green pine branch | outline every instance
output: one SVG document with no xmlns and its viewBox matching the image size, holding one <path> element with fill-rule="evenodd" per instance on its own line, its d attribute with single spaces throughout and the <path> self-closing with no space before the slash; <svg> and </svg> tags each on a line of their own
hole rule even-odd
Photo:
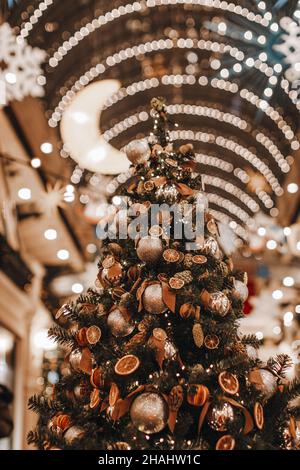
<svg viewBox="0 0 300 470">
<path fill-rule="evenodd" d="M 77 347 L 78 345 L 76 340 L 75 335 L 69 332 L 63 328 L 57 325 L 54 325 L 49 329 L 48 334 L 49 338 L 53 339 L 54 340 L 59 344 L 61 345 Z"/>
<path fill-rule="evenodd" d="M 58 411 L 59 409 L 59 403 L 46 398 L 42 395 L 36 395 L 36 394 L 29 398 L 28 404 L 28 408 L 32 411 L 33 411 L 42 415 L 45 414 L 52 414 Z"/>
<path fill-rule="evenodd" d="M 268 368 L 270 369 L 276 374 L 280 377 L 284 378 L 288 369 L 292 366 L 292 361 L 290 357 L 288 355 L 284 354 L 280 354 L 272 358 L 270 358 L 267 363 Z"/>
<path fill-rule="evenodd" d="M 286 402 L 289 402 L 299 397 L 300 397 L 300 382 L 298 379 L 294 379 L 288 386 L 284 391 L 284 398 Z"/>
</svg>

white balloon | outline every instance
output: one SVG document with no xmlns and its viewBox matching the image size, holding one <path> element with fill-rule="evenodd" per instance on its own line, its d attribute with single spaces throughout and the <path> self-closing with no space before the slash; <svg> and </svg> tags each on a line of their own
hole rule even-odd
<svg viewBox="0 0 300 470">
<path fill-rule="evenodd" d="M 100 117 L 105 103 L 109 97 L 119 90 L 120 86 L 120 82 L 116 80 L 100 80 L 92 83 L 77 94 L 63 114 L 60 128 L 63 141 L 69 151 L 72 158 L 78 163 L 80 167 L 95 172 L 105 174 L 117 174 L 127 171 L 130 164 L 125 154 L 115 148 L 104 140 L 99 129 Z"/>
</svg>

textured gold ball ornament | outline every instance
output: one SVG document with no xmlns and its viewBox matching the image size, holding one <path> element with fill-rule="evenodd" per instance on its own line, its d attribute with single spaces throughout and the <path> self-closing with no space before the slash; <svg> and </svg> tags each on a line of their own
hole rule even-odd
<svg viewBox="0 0 300 470">
<path fill-rule="evenodd" d="M 209 254 L 213 256 L 217 256 L 219 252 L 219 247 L 217 241 L 212 237 L 208 237 L 205 241 L 203 247 L 202 246 L 202 250 L 205 254 Z"/>
<path fill-rule="evenodd" d="M 247 344 L 245 347 L 247 353 L 250 359 L 255 360 L 258 358 L 258 353 L 257 349 L 252 346 L 253 345 Z"/>
<path fill-rule="evenodd" d="M 232 293 L 235 298 L 244 302 L 247 300 L 249 294 L 248 289 L 246 284 L 236 279 L 234 279 L 234 288 L 232 292 Z"/>
<path fill-rule="evenodd" d="M 160 314 L 166 311 L 167 310 L 167 306 L 165 304 L 163 300 L 162 290 L 162 286 L 159 284 L 153 284 L 146 287 L 146 288 L 143 295 L 143 304 L 144 308 L 148 313 L 155 314 Z"/>
<path fill-rule="evenodd" d="M 134 321 L 130 318 L 126 318 L 126 314 L 125 316 L 118 308 L 114 308 L 109 314 L 107 319 L 107 323 L 113 336 L 118 337 L 125 337 L 131 334 L 135 327 Z"/>
<path fill-rule="evenodd" d="M 161 239 L 156 237 L 144 237 L 139 240 L 136 252 L 140 260 L 148 264 L 154 264 L 158 262 L 161 258 L 163 251 L 163 244 Z"/>
<path fill-rule="evenodd" d="M 148 144 L 146 140 L 133 140 L 127 145 L 125 150 L 126 154 L 127 157 L 130 162 L 134 164 L 145 163 L 148 159 L 150 156 L 150 149 Z"/>
<path fill-rule="evenodd" d="M 141 432 L 148 434 L 158 433 L 164 429 L 168 421 L 169 411 L 167 403 L 163 397 L 160 394 L 151 392 L 145 392 L 135 398 L 130 409 L 130 415 L 133 425 Z"/>
<path fill-rule="evenodd" d="M 211 294 L 210 295 L 210 306 L 212 310 L 216 313 L 221 316 L 225 316 L 228 312 L 230 308 L 230 302 L 228 298 L 224 293 L 220 292 L 216 292 Z"/>
<path fill-rule="evenodd" d="M 224 401 L 220 401 L 220 402 L 213 405 L 210 409 L 207 415 L 207 421 L 210 427 L 214 430 L 219 432 L 223 432 L 227 430 L 229 424 L 233 423 L 235 416 L 233 408 L 229 403 Z"/>
<path fill-rule="evenodd" d="M 68 445 L 72 445 L 74 442 L 83 438 L 85 433 L 84 429 L 78 426 L 72 426 L 65 432 L 64 437 L 65 440 Z"/>
</svg>

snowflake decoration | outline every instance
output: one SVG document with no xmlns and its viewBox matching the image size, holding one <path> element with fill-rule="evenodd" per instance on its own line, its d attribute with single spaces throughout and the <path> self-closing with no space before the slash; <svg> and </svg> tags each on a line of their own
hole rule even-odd
<svg viewBox="0 0 300 470">
<path fill-rule="evenodd" d="M 291 82 L 300 79 L 300 69 L 298 64 L 297 69 L 295 65 L 300 63 L 300 26 L 294 21 L 290 17 L 285 17 L 280 20 L 280 25 L 284 32 L 281 36 L 282 43 L 274 45 L 273 49 L 280 53 L 284 55 L 284 60 L 288 67 L 285 73 L 286 78 Z"/>
<path fill-rule="evenodd" d="M 46 52 L 38 48 L 33 48 L 23 39 L 18 42 L 14 33 L 11 27 L 8 23 L 3 23 L 0 27 L 0 82 L 5 84 L 6 103 L 13 100 L 21 101 L 27 96 L 40 97 L 44 95 L 43 85 L 45 80 L 41 66 L 46 57 Z"/>
</svg>

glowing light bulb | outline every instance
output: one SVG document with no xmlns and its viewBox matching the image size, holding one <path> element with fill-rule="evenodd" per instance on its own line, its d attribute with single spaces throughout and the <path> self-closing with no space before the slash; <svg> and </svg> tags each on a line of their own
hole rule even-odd
<svg viewBox="0 0 300 470">
<path fill-rule="evenodd" d="M 54 229 L 46 229 L 44 233 L 44 237 L 48 240 L 53 240 L 57 239 L 57 231 Z"/>
<path fill-rule="evenodd" d="M 273 299 L 278 300 L 282 299 L 283 295 L 283 292 L 279 289 L 275 290 L 272 293 L 272 295 Z"/>
<path fill-rule="evenodd" d="M 31 190 L 28 188 L 24 187 L 24 188 L 19 189 L 18 193 L 18 197 L 23 200 L 30 200 L 31 198 Z"/>
<path fill-rule="evenodd" d="M 69 259 L 70 255 L 69 251 L 65 249 L 60 249 L 57 253 L 57 258 L 61 260 L 65 260 Z"/>
<path fill-rule="evenodd" d="M 286 276 L 283 280 L 283 285 L 287 287 L 291 287 L 293 286 L 295 282 L 293 277 L 289 276 Z"/>
</svg>

